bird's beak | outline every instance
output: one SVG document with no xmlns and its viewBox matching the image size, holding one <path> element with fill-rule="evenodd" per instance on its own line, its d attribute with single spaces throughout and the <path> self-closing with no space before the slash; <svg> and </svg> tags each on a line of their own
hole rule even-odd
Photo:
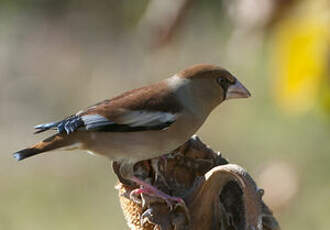
<svg viewBox="0 0 330 230">
<path fill-rule="evenodd" d="M 243 98 L 247 98 L 251 96 L 250 92 L 237 80 L 236 79 L 236 83 L 228 87 L 226 95 L 226 99 Z"/>
</svg>

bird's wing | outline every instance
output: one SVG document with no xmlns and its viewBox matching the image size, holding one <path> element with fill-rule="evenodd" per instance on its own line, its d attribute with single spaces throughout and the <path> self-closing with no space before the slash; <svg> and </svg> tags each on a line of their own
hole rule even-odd
<svg viewBox="0 0 330 230">
<path fill-rule="evenodd" d="M 172 93 L 159 83 L 152 86 L 136 89 L 123 94 L 110 100 L 103 101 L 61 121 L 44 124 L 39 125 L 35 127 L 37 129 L 36 133 L 42 132 L 51 129 L 57 129 L 59 133 L 65 132 L 68 134 L 78 130 L 117 132 L 130 132 L 150 130 L 160 130 L 168 128 L 177 118 L 180 114 L 181 106 Z"/>
<path fill-rule="evenodd" d="M 120 117 L 117 117 L 117 121 L 113 121 L 99 114 L 95 114 L 85 115 L 81 117 L 81 118 L 84 123 L 86 130 L 100 131 L 117 132 L 130 132 L 148 130 L 159 130 L 164 129 L 170 126 L 176 120 L 177 114 L 167 113 L 169 112 L 131 111 L 124 111 Z"/>
</svg>

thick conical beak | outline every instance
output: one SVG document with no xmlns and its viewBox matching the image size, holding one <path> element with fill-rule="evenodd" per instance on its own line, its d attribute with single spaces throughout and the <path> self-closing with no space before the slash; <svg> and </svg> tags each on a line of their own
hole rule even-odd
<svg viewBox="0 0 330 230">
<path fill-rule="evenodd" d="M 228 87 L 226 95 L 226 99 L 243 98 L 247 98 L 251 96 L 250 92 L 237 80 L 236 79 L 236 83 Z"/>
</svg>

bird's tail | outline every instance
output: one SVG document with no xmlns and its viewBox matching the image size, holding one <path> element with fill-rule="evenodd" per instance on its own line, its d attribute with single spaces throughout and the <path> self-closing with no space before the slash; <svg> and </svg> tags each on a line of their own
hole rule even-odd
<svg viewBox="0 0 330 230">
<path fill-rule="evenodd" d="M 56 134 L 28 148 L 19 151 L 15 153 L 14 154 L 13 156 L 19 161 L 24 159 L 41 153 L 50 151 L 63 147 L 69 146 L 73 144 L 74 144 L 73 140 L 69 135 L 63 134 Z"/>
</svg>

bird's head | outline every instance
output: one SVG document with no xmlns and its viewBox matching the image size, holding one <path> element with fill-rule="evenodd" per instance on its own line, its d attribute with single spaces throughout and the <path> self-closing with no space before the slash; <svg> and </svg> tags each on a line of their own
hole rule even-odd
<svg viewBox="0 0 330 230">
<path fill-rule="evenodd" d="M 213 108 L 225 100 L 237 98 L 246 98 L 251 95 L 249 91 L 228 71 L 224 68 L 212 65 L 204 64 L 200 64 L 188 68 L 178 73 L 176 76 L 185 81 L 196 97 L 195 99 L 200 101 L 200 103 L 210 104 Z"/>
<path fill-rule="evenodd" d="M 212 87 L 210 88 L 215 88 L 219 93 L 223 100 L 231 99 L 236 98 L 246 98 L 251 96 L 250 92 L 227 70 L 221 67 L 205 64 L 201 64 L 199 65 L 195 65 L 188 68 L 180 72 L 179 75 L 181 77 L 191 81 L 194 85 L 195 82 L 200 85 L 200 90 L 206 90 L 208 85 Z"/>
</svg>

